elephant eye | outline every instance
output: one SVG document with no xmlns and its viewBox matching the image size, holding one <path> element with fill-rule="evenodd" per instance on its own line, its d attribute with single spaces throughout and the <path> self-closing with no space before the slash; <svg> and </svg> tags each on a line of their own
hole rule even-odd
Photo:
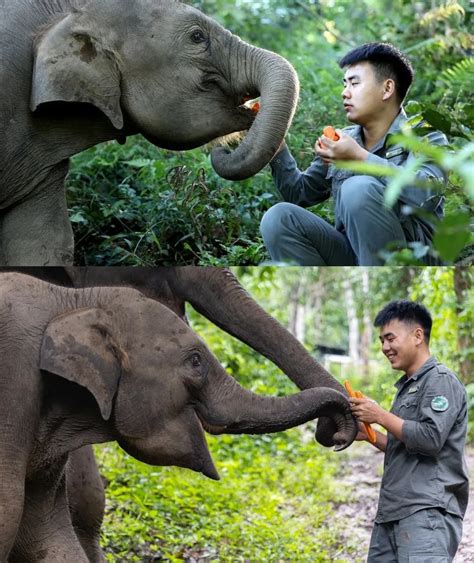
<svg viewBox="0 0 474 563">
<path fill-rule="evenodd" d="M 193 353 L 190 359 L 191 361 L 191 365 L 196 368 L 201 366 L 201 358 L 199 354 L 197 353 Z"/>
<path fill-rule="evenodd" d="M 191 35 L 191 39 L 194 43 L 198 44 L 204 42 L 206 39 L 206 37 L 204 33 L 200 30 L 194 30 Z"/>
</svg>

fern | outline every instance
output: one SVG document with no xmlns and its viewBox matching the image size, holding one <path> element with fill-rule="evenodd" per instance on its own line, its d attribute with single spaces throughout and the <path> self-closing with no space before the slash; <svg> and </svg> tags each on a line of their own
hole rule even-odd
<svg viewBox="0 0 474 563">
<path fill-rule="evenodd" d="M 441 81 L 445 83 L 450 89 L 467 88 L 471 89 L 474 75 L 474 57 L 469 57 L 458 62 L 453 66 L 443 71 L 440 77 Z"/>
</svg>

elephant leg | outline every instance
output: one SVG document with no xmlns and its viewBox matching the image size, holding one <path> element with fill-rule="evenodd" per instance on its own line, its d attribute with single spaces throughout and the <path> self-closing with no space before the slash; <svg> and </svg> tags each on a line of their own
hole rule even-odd
<svg viewBox="0 0 474 563">
<path fill-rule="evenodd" d="M 70 454 L 67 472 L 67 482 L 68 500 L 73 526 L 81 544 L 91 563 L 98 563 L 105 560 L 100 547 L 100 532 L 105 506 L 104 486 L 98 470 L 92 446 L 84 446 Z"/>
<path fill-rule="evenodd" d="M 63 174 L 56 173 L 61 182 L 56 181 L 41 189 L 37 190 L 26 199 L 8 209 L 4 214 L 0 236 L 5 264 L 11 266 L 52 266 L 73 265 L 73 237 L 72 228 L 68 218 L 68 213 L 62 180 Z M 48 176 L 48 180 L 55 179 Z"/>
<path fill-rule="evenodd" d="M 0 563 L 7 561 L 20 528 L 25 506 L 25 483 L 27 471 L 34 442 L 34 430 L 39 423 L 39 410 L 37 405 L 38 389 L 30 384 L 24 373 L 28 373 L 23 359 L 28 356 L 21 353 L 21 347 L 13 340 L 9 338 L 9 327 L 11 319 L 8 315 L 2 315 L 2 307 L 0 306 L 0 411 L 1 415 L 0 434 Z"/>
<path fill-rule="evenodd" d="M 6 261 L 3 250 L 2 238 L 3 226 L 3 217 L 0 213 L 0 267 L 2 267 L 6 266 Z"/>
<path fill-rule="evenodd" d="M 72 525 L 66 494 L 66 480 L 64 466 L 59 465 L 42 474 L 40 478 L 28 481 L 25 488 L 25 506 L 19 532 L 16 538 L 15 544 L 8 559 L 8 563 L 26 563 L 40 561 L 55 563 L 70 561 L 76 563 L 89 563 L 89 560 L 76 535 Z"/>
<path fill-rule="evenodd" d="M 21 453 L 13 445 L 9 445 L 4 442 L 0 446 L 0 456 L 2 472 L 0 480 L 0 562 L 6 562 L 14 544 L 20 525 L 23 513 L 24 501 L 24 485 L 26 470 L 26 460 L 22 459 Z M 19 454 L 18 457 L 13 454 Z"/>
</svg>

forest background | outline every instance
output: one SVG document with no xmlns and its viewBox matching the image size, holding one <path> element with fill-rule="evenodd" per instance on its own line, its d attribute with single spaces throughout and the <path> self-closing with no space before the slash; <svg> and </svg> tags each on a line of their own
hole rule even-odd
<svg viewBox="0 0 474 563">
<path fill-rule="evenodd" d="M 285 432 L 258 436 L 208 436 L 208 442 L 222 481 L 215 482 L 191 471 L 174 467 L 156 468 L 137 462 L 112 444 L 96 447 L 102 473 L 107 481 L 107 508 L 102 541 L 109 561 L 279 561 L 318 562 L 356 559 L 351 554 L 360 552 L 358 524 L 334 518 L 335 511 L 350 500 L 358 483 L 340 484 L 340 473 L 348 468 L 351 455 L 361 455 L 363 444 L 356 443 L 344 452 L 336 453 L 314 442 L 314 422 Z M 467 387 L 470 414 L 469 441 L 474 442 L 474 343 L 472 337 L 474 310 L 474 269 L 467 267 L 285 268 L 269 267 L 233 269 L 234 274 L 257 301 L 300 339 L 310 353 L 323 363 L 341 382 L 347 377 L 355 388 L 389 408 L 394 394 L 393 384 L 402 374 L 392 371 L 381 351 L 373 319 L 382 306 L 394 299 L 414 299 L 426 304 L 433 317 L 431 352 L 459 377 Z M 217 328 L 189 307 L 187 311 L 192 327 L 206 342 L 228 372 L 247 388 L 264 395 L 285 395 L 297 392 L 295 385 L 270 362 L 246 346 Z M 376 449 L 366 446 L 368 456 L 377 456 Z M 338 558 L 343 551 L 345 559 Z"/>
<path fill-rule="evenodd" d="M 406 109 L 415 122 L 421 119 L 447 134 L 451 145 L 448 149 L 428 150 L 413 137 L 403 140 L 407 147 L 435 160 L 449 175 L 445 218 L 437 227 L 435 249 L 446 264 L 473 262 L 474 240 L 472 233 L 472 205 L 474 198 L 474 98 L 472 84 L 474 68 L 472 24 L 474 7 L 470 1 L 397 0 L 196 0 L 193 4 L 248 42 L 280 53 L 295 66 L 301 81 L 300 102 L 287 141 L 302 170 L 312 161 L 314 142 L 326 124 L 342 127 L 347 125 L 341 102 L 342 72 L 336 63 L 349 49 L 368 41 L 389 41 L 405 51 L 412 60 L 416 73 L 415 82 L 407 98 Z M 68 199 L 76 240 L 76 263 L 81 264 L 162 265 L 191 263 L 205 265 L 260 264 L 268 258 L 259 235 L 259 224 L 265 210 L 278 201 L 268 167 L 251 179 L 240 182 L 224 181 L 213 172 L 206 149 L 177 153 L 157 149 L 140 137 L 133 137 L 123 147 L 114 142 L 95 147 L 75 157 L 69 178 Z M 418 264 L 428 248 L 416 244 L 400 253 L 387 249 L 387 264 Z M 391 198 L 396 197 L 403 183 L 413 180 L 413 172 L 393 179 L 390 190 Z M 332 219 L 332 203 L 326 202 L 315 207 L 315 211 L 328 220 Z"/>
</svg>

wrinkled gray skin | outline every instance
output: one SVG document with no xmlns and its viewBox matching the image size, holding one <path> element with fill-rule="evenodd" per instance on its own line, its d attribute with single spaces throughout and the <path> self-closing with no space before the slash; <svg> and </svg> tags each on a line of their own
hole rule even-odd
<svg viewBox="0 0 474 563">
<path fill-rule="evenodd" d="M 7 413 L 0 434 L 0 561 L 64 561 L 85 562 L 90 560 L 73 526 L 68 503 L 66 469 L 69 453 L 90 444 L 116 440 L 125 451 L 144 462 L 156 465 L 174 465 L 189 468 L 217 480 L 218 475 L 206 445 L 204 430 L 213 433 L 259 433 L 280 431 L 316 418 L 339 412 L 340 434 L 351 435 L 353 421 L 346 398 L 338 391 L 328 388 L 307 389 L 288 397 L 260 397 L 244 389 L 226 373 L 204 344 L 182 319 L 167 307 L 129 287 L 100 287 L 72 289 L 52 285 L 21 273 L 0 273 L 0 349 L 2 360 L 0 375 L 2 391 L 0 408 Z"/>
<path fill-rule="evenodd" d="M 12 2 L 0 0 L 0 82 L 3 86 L 0 101 L 0 265 L 32 266 L 73 264 L 73 239 L 66 206 L 64 182 L 70 156 L 100 142 L 113 139 L 123 142 L 127 136 L 140 133 L 158 147 L 180 150 L 190 149 L 232 133 L 249 129 L 247 136 L 234 152 L 222 147 L 212 150 L 212 162 L 217 172 L 226 179 L 239 180 L 255 174 L 271 160 L 291 123 L 298 94 L 298 80 L 292 67 L 276 54 L 248 45 L 194 8 L 172 0 L 16 0 Z M 261 109 L 256 118 L 249 109 L 242 107 L 244 97 L 261 95 Z"/>
</svg>

